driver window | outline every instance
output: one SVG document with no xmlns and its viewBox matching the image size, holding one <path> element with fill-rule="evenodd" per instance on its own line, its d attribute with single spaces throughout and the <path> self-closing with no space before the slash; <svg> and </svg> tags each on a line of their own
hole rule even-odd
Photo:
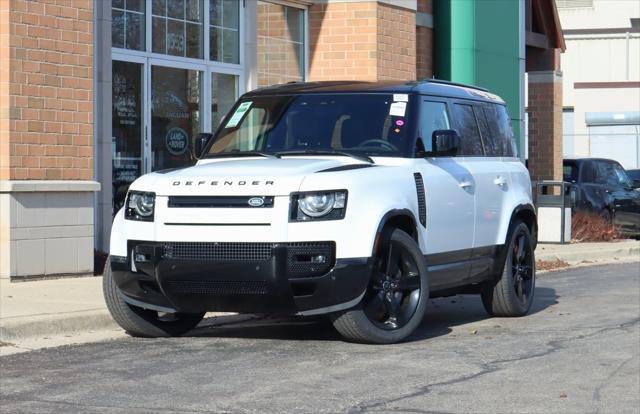
<svg viewBox="0 0 640 414">
<path fill-rule="evenodd" d="M 617 181 L 620 186 L 627 187 L 632 187 L 632 182 L 630 178 L 628 176 L 626 172 L 621 166 L 617 164 L 613 164 L 613 168 L 616 176 L 617 176 Z"/>
<path fill-rule="evenodd" d="M 442 102 L 425 101 L 422 105 L 420 114 L 419 135 L 422 139 L 426 152 L 432 151 L 432 135 L 434 131 L 451 129 L 449 119 L 447 112 L 446 104 Z"/>
</svg>

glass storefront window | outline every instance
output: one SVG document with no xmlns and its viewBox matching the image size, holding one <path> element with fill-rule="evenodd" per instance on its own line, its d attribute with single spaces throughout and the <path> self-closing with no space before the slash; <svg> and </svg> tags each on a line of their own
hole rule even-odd
<svg viewBox="0 0 640 414">
<path fill-rule="evenodd" d="M 113 213 L 117 212 L 122 206 L 129 186 L 142 172 L 142 138 L 143 112 L 142 108 L 143 84 L 143 64 L 119 61 L 114 60 L 112 64 L 112 173 L 113 195 Z"/>
<path fill-rule="evenodd" d="M 145 46 L 145 0 L 112 0 L 112 47 L 136 50 L 144 50 Z"/>
<path fill-rule="evenodd" d="M 151 66 L 151 127 L 152 135 L 151 146 L 152 170 L 159 170 L 169 168 L 186 166 L 191 162 L 190 145 L 196 134 L 201 132 L 200 106 L 201 100 L 202 72 L 194 70 L 183 69 L 159 66 Z"/>
<path fill-rule="evenodd" d="M 305 54 L 305 9 L 288 7 L 265 0 L 123 0 L 103 0 L 110 2 L 112 13 L 112 58 L 113 138 L 112 142 L 114 213 L 122 206 L 129 184 L 138 177 L 151 171 L 175 167 L 182 167 L 193 163 L 189 149 L 193 139 L 199 132 L 214 132 L 244 89 L 244 73 L 249 69 L 242 66 L 241 27 L 258 24 L 258 60 L 259 86 L 304 80 Z M 244 8 L 257 7 L 257 21 L 244 22 Z"/>
<path fill-rule="evenodd" d="M 258 87 L 295 81 L 302 81 L 304 77 L 304 12 L 300 9 L 262 1 L 257 1 L 257 31 L 258 37 L 257 56 Z"/>
<path fill-rule="evenodd" d="M 237 82 L 238 76 L 218 73 L 212 73 L 211 78 L 212 103 L 211 108 L 211 132 L 214 132 L 218 127 L 222 120 L 234 104 L 238 95 L 237 86 Z"/>
<path fill-rule="evenodd" d="M 210 59 L 213 61 L 238 64 L 240 59 L 239 24 L 239 11 L 241 2 L 237 0 L 210 0 Z"/>
<path fill-rule="evenodd" d="M 153 0 L 152 5 L 152 52 L 192 58 L 203 58 L 203 41 L 204 37 L 203 22 L 203 0 Z"/>
</svg>

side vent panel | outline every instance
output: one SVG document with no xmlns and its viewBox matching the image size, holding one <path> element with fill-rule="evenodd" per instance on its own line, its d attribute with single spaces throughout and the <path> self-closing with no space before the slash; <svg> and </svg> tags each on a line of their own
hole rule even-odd
<svg viewBox="0 0 640 414">
<path fill-rule="evenodd" d="M 426 202 L 424 186 L 422 175 L 419 173 L 414 173 L 414 178 L 416 186 L 418 202 L 419 214 L 419 220 L 423 227 L 426 227 Z"/>
</svg>

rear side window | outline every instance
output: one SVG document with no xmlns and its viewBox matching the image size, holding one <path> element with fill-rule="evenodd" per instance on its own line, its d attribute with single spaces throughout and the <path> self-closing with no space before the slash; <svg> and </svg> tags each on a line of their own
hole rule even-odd
<svg viewBox="0 0 640 414">
<path fill-rule="evenodd" d="M 514 136 L 509 115 L 505 106 L 496 104 L 487 104 L 484 109 L 490 133 L 489 137 L 483 136 L 488 157 L 489 156 L 516 157 L 517 153 Z"/>
<path fill-rule="evenodd" d="M 575 164 L 571 164 L 565 163 L 565 165 L 563 165 L 563 181 L 568 182 L 577 182 L 578 180 L 578 169 L 576 165 Z"/>
<path fill-rule="evenodd" d="M 419 136 L 422 138 L 425 149 L 428 152 L 432 151 L 432 135 L 435 130 L 446 130 L 451 128 L 445 102 L 439 102 L 425 101 L 422 106 L 420 117 L 420 122 L 419 126 L 420 130 Z"/>
<path fill-rule="evenodd" d="M 458 128 L 457 128 L 461 138 L 461 146 L 458 152 L 458 156 L 480 156 L 484 155 L 482 143 L 476 119 L 472 105 L 462 104 L 454 104 L 455 111 Z"/>
</svg>

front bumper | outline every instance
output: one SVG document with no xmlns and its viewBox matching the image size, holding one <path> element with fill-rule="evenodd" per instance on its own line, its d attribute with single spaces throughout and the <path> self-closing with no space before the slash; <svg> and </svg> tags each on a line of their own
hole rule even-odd
<svg viewBox="0 0 640 414">
<path fill-rule="evenodd" d="M 158 310 L 185 312 L 223 311 L 247 313 L 294 314 L 312 314 L 327 313 L 355 305 L 366 289 L 372 270 L 372 258 L 335 259 L 335 242 L 254 243 L 156 242 L 128 241 L 128 257 L 112 256 L 111 267 L 114 279 L 125 300 L 132 304 Z"/>
</svg>

